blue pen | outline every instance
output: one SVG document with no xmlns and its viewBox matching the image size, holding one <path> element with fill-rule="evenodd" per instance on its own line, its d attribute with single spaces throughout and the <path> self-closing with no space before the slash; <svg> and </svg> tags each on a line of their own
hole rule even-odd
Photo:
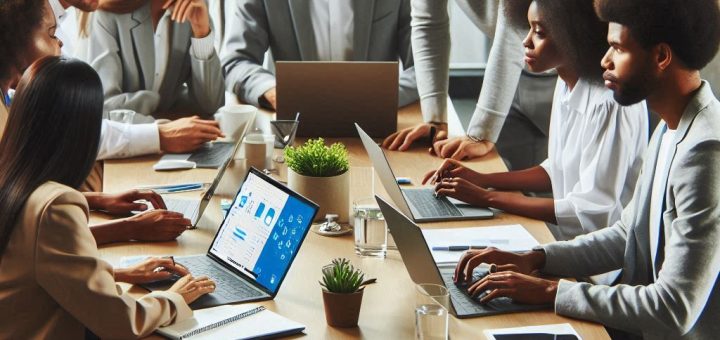
<svg viewBox="0 0 720 340">
<path fill-rule="evenodd" d="M 194 184 L 192 185 L 183 185 L 179 186 L 171 187 L 164 189 L 165 192 L 170 193 L 182 191 L 188 191 L 193 190 L 200 189 L 204 186 L 201 184 Z"/>
</svg>

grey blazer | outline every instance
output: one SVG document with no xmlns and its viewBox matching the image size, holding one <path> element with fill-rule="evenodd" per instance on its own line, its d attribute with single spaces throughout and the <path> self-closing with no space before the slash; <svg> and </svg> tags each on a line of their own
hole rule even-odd
<svg viewBox="0 0 720 340">
<path fill-rule="evenodd" d="M 154 31 L 150 11 L 150 0 L 145 5 L 129 14 L 117 14 L 101 11 L 96 12 L 89 44 L 89 56 L 90 64 L 99 74 L 103 83 L 105 98 L 105 112 L 116 109 L 129 109 L 147 115 L 158 113 L 174 113 L 207 115 L 215 112 L 224 103 L 224 82 L 219 58 L 214 51 L 209 60 L 201 60 L 193 56 L 191 49 L 191 29 L 189 23 L 172 23 L 172 37 L 167 68 L 159 93 L 151 90 L 155 70 Z"/>
<path fill-rule="evenodd" d="M 303 61 L 313 61 L 318 59 L 310 13 L 310 0 L 238 0 L 234 6 L 234 11 L 229 15 L 225 46 L 222 53 L 222 62 L 228 91 L 235 93 L 242 101 L 256 105 L 264 93 L 275 86 L 275 78 L 272 72 L 262 67 L 265 52 L 270 49 L 274 60 Z M 354 61 L 392 61 L 401 60 L 404 70 L 400 75 L 399 84 L 399 105 L 403 106 L 417 100 L 418 96 L 411 48 L 410 9 L 409 0 L 353 0 L 354 16 Z"/>
<path fill-rule="evenodd" d="M 663 125 L 659 126 L 651 140 L 640 177 L 633 198 L 624 211 L 621 220 L 611 227 L 578 237 L 571 241 L 553 243 L 545 246 L 547 257 L 544 272 L 555 275 L 579 277 L 597 274 L 620 268 L 622 273 L 618 284 L 611 287 L 561 280 L 555 303 L 556 314 L 599 322 L 610 327 L 640 334 L 646 339 L 715 339 L 720 333 L 720 288 L 718 276 L 720 269 L 720 143 L 720 102 L 713 96 L 708 82 L 704 82 L 685 110 L 675 136 L 675 146 L 665 169 L 655 169 Z M 662 216 L 665 239 L 664 262 L 657 261 L 658 279 L 654 280 L 650 250 L 652 242 L 659 242 L 649 239 L 650 198 L 655 170 L 662 171 L 666 178 L 665 209 Z"/>
</svg>

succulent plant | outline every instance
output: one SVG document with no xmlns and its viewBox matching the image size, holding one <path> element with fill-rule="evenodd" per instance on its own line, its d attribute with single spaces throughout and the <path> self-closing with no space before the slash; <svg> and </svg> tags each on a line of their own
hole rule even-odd
<svg viewBox="0 0 720 340">
<path fill-rule="evenodd" d="M 323 267 L 322 271 L 323 275 L 321 285 L 323 287 L 328 291 L 334 293 L 339 293 L 344 294 L 357 292 L 364 280 L 364 275 L 360 269 L 356 269 L 350 262 L 350 261 L 344 258 L 335 258 L 330 265 Z"/>
</svg>

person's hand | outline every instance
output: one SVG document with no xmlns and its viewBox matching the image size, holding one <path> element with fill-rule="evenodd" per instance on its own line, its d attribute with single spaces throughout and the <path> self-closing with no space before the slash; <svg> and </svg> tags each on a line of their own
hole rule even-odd
<svg viewBox="0 0 720 340">
<path fill-rule="evenodd" d="M 417 140 L 424 137 L 429 137 L 433 124 L 437 130 L 432 142 L 445 139 L 447 138 L 447 124 L 435 124 L 425 123 L 400 130 L 392 134 L 385 139 L 382 144 L 382 147 L 389 150 L 394 150 L 405 151 Z"/>
<path fill-rule="evenodd" d="M 192 29 L 194 38 L 203 38 L 208 36 L 210 32 L 210 21 L 208 8 L 204 0 L 167 0 L 162 7 L 164 11 L 172 6 L 171 20 L 178 22 L 184 22 L 189 21 Z"/>
<path fill-rule="evenodd" d="M 158 124 L 161 150 L 168 153 L 184 153 L 191 152 L 199 148 L 205 143 L 224 136 L 219 127 L 218 121 L 210 120 L 203 120 L 196 116 L 183 118 L 164 124 Z"/>
<path fill-rule="evenodd" d="M 189 304 L 193 302 L 201 296 L 214 291 L 216 286 L 214 281 L 205 276 L 194 278 L 190 275 L 186 275 L 180 279 L 171 287 L 167 290 L 182 295 L 186 303 Z"/>
<path fill-rule="evenodd" d="M 442 197 L 451 197 L 472 205 L 482 207 L 487 207 L 489 204 L 489 199 L 490 191 L 474 184 L 467 180 L 459 177 L 454 177 L 450 178 L 442 178 L 442 180 L 435 185 L 435 195 Z"/>
<path fill-rule="evenodd" d="M 131 190 L 126 192 L 115 194 L 100 194 L 98 200 L 98 209 L 114 215 L 127 215 L 134 211 L 144 211 L 149 208 L 147 204 L 134 202 L 140 200 L 147 200 L 155 209 L 166 209 L 165 203 L 160 195 L 151 190 Z"/>
<path fill-rule="evenodd" d="M 424 185 L 428 183 L 432 184 L 436 184 L 445 178 L 452 178 L 457 177 L 465 179 L 481 187 L 486 187 L 485 183 L 482 182 L 483 175 L 473 170 L 466 167 L 459 161 L 452 159 L 445 159 L 441 165 L 436 170 L 430 171 L 424 176 L 422 183 Z"/>
<path fill-rule="evenodd" d="M 494 143 L 485 140 L 479 141 L 474 141 L 466 136 L 461 137 L 456 137 L 434 142 L 430 151 L 439 157 L 444 158 L 450 158 L 458 160 L 477 158 L 485 155 L 491 151 L 494 147 Z"/>
<path fill-rule="evenodd" d="M 277 107 L 277 97 L 276 88 L 274 87 L 264 93 L 263 97 L 271 107 L 275 111 Z"/>
<path fill-rule="evenodd" d="M 489 292 L 478 301 L 483 304 L 499 297 L 510 297 L 514 302 L 524 304 L 549 304 L 553 303 L 556 297 L 557 293 L 558 282 L 511 271 L 503 271 L 501 272 L 491 273 L 484 277 L 468 288 L 468 292 L 471 296 L 475 297 L 484 292 Z"/>
<path fill-rule="evenodd" d="M 185 276 L 189 274 L 189 271 L 183 266 L 174 262 L 173 258 L 150 258 L 139 264 L 126 268 L 114 269 L 114 276 L 116 281 L 134 284 L 138 284 L 170 279 L 173 275 Z"/>
<path fill-rule="evenodd" d="M 544 266 L 545 260 L 545 251 L 532 251 L 520 254 L 519 253 L 503 251 L 491 247 L 486 249 L 466 251 L 461 258 L 456 267 L 453 279 L 455 283 L 471 284 L 473 270 L 481 264 L 496 264 L 498 271 L 507 271 L 511 270 L 517 272 L 530 275 L 536 272 Z"/>
<path fill-rule="evenodd" d="M 129 239 L 140 241 L 170 241 L 175 239 L 191 226 L 191 221 L 183 216 L 181 213 L 164 210 L 154 210 L 141 213 L 126 219 L 129 231 Z"/>
</svg>

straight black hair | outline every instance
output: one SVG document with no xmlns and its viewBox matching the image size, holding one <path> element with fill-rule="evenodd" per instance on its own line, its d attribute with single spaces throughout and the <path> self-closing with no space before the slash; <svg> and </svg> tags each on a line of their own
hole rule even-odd
<svg viewBox="0 0 720 340">
<path fill-rule="evenodd" d="M 9 239 L 29 196 L 43 183 L 53 181 L 76 189 L 84 182 L 96 160 L 100 135 L 103 103 L 102 84 L 96 72 L 82 61 L 51 56 L 39 59 L 28 68 L 20 80 L 10 111 L 4 136 L 0 143 L 0 234 L 0 255 L 6 249 Z"/>
</svg>

